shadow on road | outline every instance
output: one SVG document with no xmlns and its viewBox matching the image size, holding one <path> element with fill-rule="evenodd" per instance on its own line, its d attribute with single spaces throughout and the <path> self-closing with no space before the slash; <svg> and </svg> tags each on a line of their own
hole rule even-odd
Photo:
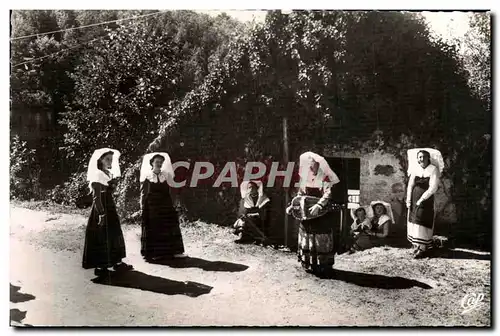
<svg viewBox="0 0 500 336">
<path fill-rule="evenodd" d="M 474 253 L 473 251 L 467 251 L 452 249 L 438 249 L 433 251 L 430 257 L 432 258 L 455 259 L 459 259 L 468 260 L 472 259 L 479 260 L 486 260 L 491 261 L 491 255 L 489 254 Z"/>
<path fill-rule="evenodd" d="M 27 312 L 26 311 L 22 311 L 18 309 L 10 309 L 10 319 L 11 323 L 14 322 L 21 323 L 26 317 Z"/>
<path fill-rule="evenodd" d="M 105 285 L 137 289 L 168 295 L 185 295 L 191 297 L 196 297 L 210 293 L 213 287 L 199 283 L 187 281 L 185 282 L 176 281 L 150 275 L 137 271 L 131 271 L 120 274 L 115 272 L 105 277 L 99 277 L 92 280 L 95 283 Z"/>
<path fill-rule="evenodd" d="M 30 294 L 22 293 L 20 291 L 21 287 L 15 286 L 11 284 L 10 285 L 10 302 L 15 303 L 25 302 L 27 301 L 34 300 L 36 297 Z"/>
<path fill-rule="evenodd" d="M 355 272 L 340 270 L 336 270 L 330 274 L 321 278 L 327 279 L 338 280 L 364 287 L 387 289 L 408 289 L 414 287 L 419 287 L 425 289 L 432 289 L 430 285 L 411 279 L 400 277 L 392 277 L 381 275 Z"/>
<path fill-rule="evenodd" d="M 21 287 L 15 286 L 10 283 L 10 302 L 15 303 L 20 303 L 30 301 L 36 298 L 34 295 L 23 293 L 20 292 Z M 31 326 L 21 322 L 26 318 L 27 311 L 22 311 L 18 309 L 10 309 L 10 325 L 15 327 L 26 326 Z"/>
<path fill-rule="evenodd" d="M 221 272 L 241 272 L 247 270 L 249 267 L 245 265 L 221 261 L 210 261 L 198 258 L 185 257 L 187 258 L 169 259 L 150 262 L 152 263 L 167 266 L 174 268 L 198 268 L 202 269 L 206 271 Z"/>
</svg>

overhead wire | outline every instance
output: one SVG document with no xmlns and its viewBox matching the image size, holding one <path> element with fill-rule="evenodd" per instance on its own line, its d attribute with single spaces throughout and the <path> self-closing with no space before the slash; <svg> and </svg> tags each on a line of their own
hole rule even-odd
<svg viewBox="0 0 500 336">
<path fill-rule="evenodd" d="M 31 59 L 24 62 L 18 63 L 11 67 L 16 67 L 35 62 L 35 61 L 55 56 L 55 55 L 60 54 L 67 51 L 78 48 L 92 42 L 103 39 L 108 36 L 106 35 L 79 44 L 75 46 L 69 47 L 65 49 L 55 52 L 51 54 Z M 78 27 L 49 32 L 39 34 L 29 35 L 22 37 L 18 37 L 20 38 L 38 36 L 69 30 L 94 26 L 102 25 L 120 21 L 138 19 L 166 12 L 167 11 L 161 11 L 159 12 L 151 13 L 139 16 L 117 20 L 110 21 L 98 23 L 95 24 Z"/>
<path fill-rule="evenodd" d="M 101 36 L 103 37 L 92 39 L 92 40 L 81 43 L 75 46 L 69 47 L 65 49 L 55 52 L 51 54 L 31 59 L 27 61 L 13 65 L 12 66 L 12 67 L 16 67 L 34 62 L 35 61 L 51 57 L 58 54 L 74 49 L 95 41 L 103 39 L 103 38 L 107 36 Z"/>
<path fill-rule="evenodd" d="M 114 23 L 122 21 L 138 19 L 154 15 L 165 13 L 167 11 L 163 10 L 165 11 L 160 11 L 137 16 L 128 18 L 125 18 L 114 20 L 103 22 L 96 23 L 88 25 L 81 26 L 68 28 L 52 31 L 47 32 L 28 35 L 18 37 L 10 38 L 11 41 L 28 38 L 35 37 L 62 32 L 81 29 Z"/>
</svg>

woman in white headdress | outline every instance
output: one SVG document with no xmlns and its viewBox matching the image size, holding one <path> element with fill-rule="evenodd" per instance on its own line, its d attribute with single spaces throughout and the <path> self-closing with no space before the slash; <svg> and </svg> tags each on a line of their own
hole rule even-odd
<svg viewBox="0 0 500 336">
<path fill-rule="evenodd" d="M 407 231 L 408 239 L 413 246 L 413 254 L 416 259 L 424 257 L 429 248 L 432 247 L 434 222 L 434 194 L 438 189 L 440 177 L 444 164 L 441 154 L 437 149 L 413 149 L 408 151 L 409 169 L 408 167 L 409 181 L 407 191 L 407 205 L 409 213 Z"/>
<path fill-rule="evenodd" d="M 324 275 L 331 272 L 334 264 L 340 226 L 341 217 L 336 210 L 332 210 L 319 217 L 300 221 L 298 237 L 298 258 L 304 269 L 317 275 Z M 312 216 L 319 214 L 321 209 L 327 209 L 332 197 L 332 187 L 340 181 L 337 175 L 333 172 L 324 158 L 317 154 L 312 152 L 305 152 L 300 156 L 299 167 L 300 184 L 299 185 L 298 196 L 304 195 L 318 197 L 318 201 L 309 209 Z M 291 213 L 291 206 L 287 208 L 287 213 Z"/>
<path fill-rule="evenodd" d="M 122 259 L 126 257 L 125 243 L 113 196 L 113 192 L 116 186 L 116 180 L 120 175 L 119 159 L 120 153 L 116 150 L 108 148 L 103 148 L 94 151 L 89 163 L 87 175 L 89 186 L 93 196 L 93 204 L 86 231 L 82 266 L 86 269 L 95 268 L 95 275 L 102 276 L 114 271 L 119 272 L 133 269 L 133 267 L 122 262 Z"/>
<path fill-rule="evenodd" d="M 358 234 L 352 247 L 351 252 L 365 250 L 373 247 L 386 245 L 389 234 L 391 225 L 394 223 L 394 217 L 391 205 L 387 202 L 379 200 L 370 202 L 370 205 L 368 217 L 370 217 L 370 229 Z"/>
<path fill-rule="evenodd" d="M 173 180 L 174 176 L 170 156 L 166 153 L 151 153 L 144 156 L 141 169 L 140 181 L 141 185 L 140 189 L 141 193 L 140 201 L 142 220 L 141 255 L 148 261 L 154 261 L 159 259 L 175 257 L 185 257 L 184 252 L 184 248 L 178 215 L 173 205 L 168 182 Z"/>
<path fill-rule="evenodd" d="M 238 243 L 251 243 L 258 241 L 265 244 L 267 238 L 267 234 L 269 215 L 269 210 L 270 200 L 264 192 L 263 183 L 260 181 L 243 181 L 240 186 L 240 190 L 241 198 L 239 210 L 239 217 L 234 226 L 234 234 L 241 235 L 239 239 L 234 242 Z"/>
</svg>

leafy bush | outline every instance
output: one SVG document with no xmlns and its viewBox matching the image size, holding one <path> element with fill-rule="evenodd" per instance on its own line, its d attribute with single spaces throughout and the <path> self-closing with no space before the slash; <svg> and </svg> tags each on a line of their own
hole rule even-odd
<svg viewBox="0 0 500 336">
<path fill-rule="evenodd" d="M 36 160 L 36 150 L 29 148 L 26 141 L 20 140 L 19 136 L 16 135 L 11 138 L 10 149 L 10 194 L 11 198 L 15 198 L 23 200 L 33 199 L 37 199 L 41 197 L 40 184 L 40 170 Z"/>
<path fill-rule="evenodd" d="M 74 82 L 74 96 L 59 122 L 66 127 L 63 150 L 71 161 L 83 164 L 85 155 L 96 148 L 106 146 L 118 149 L 122 154 L 122 162 L 127 164 L 134 162 L 157 133 L 158 123 L 168 117 L 166 109 L 172 107 L 188 92 L 201 83 L 208 71 L 209 63 L 224 54 L 226 40 L 233 33 L 230 19 L 208 17 L 189 12 L 168 12 L 160 15 L 154 20 L 132 22 L 120 25 L 117 29 L 109 29 L 104 37 L 91 43 L 81 56 L 82 61 L 73 70 L 71 77 Z"/>
<path fill-rule="evenodd" d="M 88 182 L 86 180 L 86 173 L 76 173 L 71 176 L 69 180 L 62 185 L 57 186 L 49 192 L 49 196 L 50 200 L 56 203 L 66 205 L 75 205 L 80 198 L 90 193 L 88 186 Z"/>
</svg>

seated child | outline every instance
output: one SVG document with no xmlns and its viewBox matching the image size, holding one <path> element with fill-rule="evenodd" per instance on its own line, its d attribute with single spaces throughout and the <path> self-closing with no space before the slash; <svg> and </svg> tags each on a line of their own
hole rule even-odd
<svg viewBox="0 0 500 336">
<path fill-rule="evenodd" d="M 356 235 L 357 235 L 362 232 L 366 232 L 370 230 L 371 230 L 372 225 L 370 220 L 367 216 L 367 215 L 366 211 L 364 207 L 359 207 L 352 213 L 354 221 L 352 225 L 351 226 L 351 234 Z"/>
</svg>

